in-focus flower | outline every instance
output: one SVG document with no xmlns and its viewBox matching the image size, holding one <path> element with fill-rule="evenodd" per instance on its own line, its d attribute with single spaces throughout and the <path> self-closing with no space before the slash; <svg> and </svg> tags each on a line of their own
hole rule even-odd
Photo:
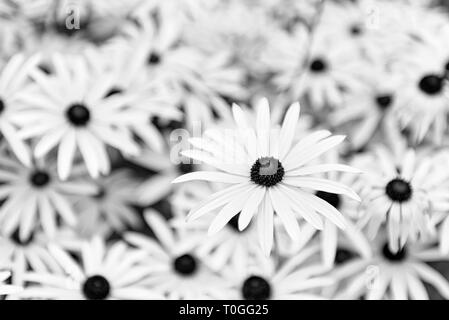
<svg viewBox="0 0 449 320">
<path fill-rule="evenodd" d="M 67 300 L 95 300 L 118 299 L 122 300 L 161 299 L 161 295 L 154 291 L 143 286 L 142 281 L 151 270 L 139 264 L 142 253 L 129 248 L 121 241 L 108 246 L 99 237 L 95 237 L 89 242 L 84 242 L 81 251 L 78 255 L 80 262 L 67 251 L 56 245 L 49 245 L 49 251 L 64 272 L 57 273 L 30 272 L 25 275 L 26 281 L 32 283 L 19 295 L 23 298 L 31 298 L 56 300 L 60 299 Z"/>
<path fill-rule="evenodd" d="M 182 232 L 174 231 L 159 213 L 150 209 L 145 212 L 144 216 L 145 220 L 155 235 L 158 241 L 148 236 L 134 232 L 125 233 L 124 238 L 132 245 L 146 252 L 147 256 L 142 262 L 151 273 L 145 281 L 145 285 L 150 286 L 156 290 L 165 294 L 167 298 L 172 300 L 183 299 L 224 299 L 226 296 L 225 290 L 230 286 L 220 275 L 214 272 L 197 256 L 196 251 L 197 246 L 202 237 L 196 233 Z"/>
<path fill-rule="evenodd" d="M 57 165 L 50 159 L 42 159 L 30 167 L 24 167 L 5 151 L 0 154 L 0 198 L 5 200 L 0 209 L 1 231 L 7 236 L 13 233 L 15 229 L 19 228 L 19 238 L 23 241 L 27 239 L 38 226 L 42 226 L 45 233 L 50 237 L 55 235 L 57 228 L 57 217 L 60 216 L 64 222 L 70 226 L 75 226 L 77 219 L 70 196 L 77 195 L 93 195 L 97 190 L 94 184 L 87 182 L 81 177 L 75 177 L 66 181 L 61 181 L 55 171 Z"/>
<path fill-rule="evenodd" d="M 357 194 L 348 187 L 336 182 L 310 176 L 329 171 L 339 171 L 358 172 L 349 166 L 336 164 L 314 165 L 309 163 L 344 140 L 344 136 L 331 137 L 331 133 L 325 130 L 314 132 L 303 138 L 293 145 L 300 109 L 298 102 L 294 104 L 288 110 L 281 128 L 272 128 L 270 122 L 270 110 L 267 99 L 262 99 L 257 107 L 257 124 L 254 130 L 240 107 L 234 104 L 233 111 L 238 130 L 214 131 L 206 131 L 203 137 L 190 139 L 193 146 L 201 150 L 187 150 L 181 154 L 216 168 L 220 171 L 202 171 L 190 173 L 176 179 L 174 183 L 201 180 L 224 183 L 233 185 L 214 194 L 190 211 L 189 220 L 194 220 L 214 210 L 221 208 L 209 228 L 209 235 L 219 231 L 236 215 L 240 213 L 238 224 L 239 230 L 244 230 L 255 216 L 258 232 L 259 242 L 264 252 L 268 255 L 273 245 L 274 212 L 280 219 L 288 234 L 294 239 L 299 237 L 300 233 L 298 218 L 304 219 L 318 229 L 322 229 L 323 223 L 321 215 L 330 220 L 341 228 L 345 228 L 345 220 L 339 211 L 322 199 L 307 191 L 311 189 L 342 194 L 359 201 Z"/>
<path fill-rule="evenodd" d="M 37 69 L 30 73 L 36 84 L 33 94 L 26 95 L 21 99 L 29 106 L 16 115 L 21 128 L 19 133 L 22 138 L 32 138 L 37 140 L 34 150 L 34 154 L 37 158 L 41 158 L 57 147 L 57 170 L 59 175 L 63 180 L 68 178 L 71 172 L 73 162 L 79 151 L 89 173 L 93 177 L 97 177 L 101 174 L 107 174 L 110 170 L 110 162 L 106 147 L 111 146 L 126 154 L 137 155 L 141 149 L 133 139 L 128 129 L 123 123 L 123 116 L 129 121 L 140 117 L 135 114 L 130 114 L 124 109 L 128 102 L 132 102 L 135 97 L 119 94 L 106 97 L 111 87 L 112 78 L 107 75 L 92 78 L 85 59 L 72 57 L 64 57 L 55 53 L 53 57 L 54 72 L 49 75 Z"/>
</svg>

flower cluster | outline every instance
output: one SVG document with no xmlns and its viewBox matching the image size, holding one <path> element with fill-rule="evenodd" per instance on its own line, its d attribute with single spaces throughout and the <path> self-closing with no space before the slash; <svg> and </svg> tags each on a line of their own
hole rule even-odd
<svg viewBox="0 0 449 320">
<path fill-rule="evenodd" d="M 448 261 L 449 257 L 449 127 L 449 9 L 438 1 L 384 0 L 225 0 L 9 0 L 0 5 L 0 299 L 246 299 L 449 299 Z"/>
</svg>

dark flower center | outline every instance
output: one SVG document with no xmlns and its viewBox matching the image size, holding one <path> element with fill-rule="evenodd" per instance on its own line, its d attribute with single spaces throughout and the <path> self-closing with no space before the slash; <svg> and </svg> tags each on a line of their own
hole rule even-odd
<svg viewBox="0 0 449 320">
<path fill-rule="evenodd" d="M 34 239 L 34 233 L 31 233 L 28 237 L 27 239 L 23 240 L 20 239 L 19 233 L 19 229 L 17 229 L 10 235 L 10 239 L 16 244 L 24 247 L 30 244 Z"/>
<path fill-rule="evenodd" d="M 361 34 L 362 33 L 362 29 L 360 25 L 359 24 L 355 24 L 353 25 L 352 25 L 350 29 L 350 33 L 355 36 L 357 36 Z"/>
<path fill-rule="evenodd" d="M 270 157 L 265 157 L 257 160 L 254 164 L 251 169 L 251 180 L 255 183 L 262 186 L 267 187 L 271 187 L 281 182 L 285 174 L 285 171 L 280 161 L 274 158 Z"/>
<path fill-rule="evenodd" d="M 444 80 L 444 78 L 438 75 L 427 75 L 422 78 L 419 83 L 419 88 L 425 93 L 429 95 L 434 95 L 439 93 L 442 91 Z"/>
<path fill-rule="evenodd" d="M 410 199 L 412 195 L 412 189 L 409 183 L 399 178 L 398 178 L 391 180 L 387 185 L 385 191 L 388 197 L 392 200 L 398 202 L 402 202 L 406 201 Z"/>
<path fill-rule="evenodd" d="M 197 269 L 197 262 L 195 258 L 192 255 L 188 254 L 184 254 L 174 260 L 174 268 L 176 272 L 182 275 L 187 276 L 194 274 Z"/>
<path fill-rule="evenodd" d="M 389 245 L 388 243 L 385 243 L 382 249 L 382 253 L 384 257 L 388 260 L 392 262 L 399 262 L 404 260 L 407 256 L 407 249 L 404 247 L 399 250 L 399 251 L 395 253 L 390 250 Z"/>
<path fill-rule="evenodd" d="M 149 56 L 148 57 L 148 63 L 151 65 L 158 64 L 161 60 L 161 58 L 159 54 L 154 52 L 151 52 Z"/>
<path fill-rule="evenodd" d="M 50 181 L 51 179 L 48 173 L 43 171 L 38 170 L 34 172 L 33 172 L 30 177 L 30 181 L 33 186 L 38 188 L 46 186 Z"/>
<path fill-rule="evenodd" d="M 89 122 L 90 118 L 90 111 L 85 105 L 77 103 L 72 105 L 68 108 L 68 109 L 66 113 L 68 120 L 75 126 L 84 126 Z"/>
<path fill-rule="evenodd" d="M 393 100 L 393 99 L 392 95 L 380 95 L 375 98 L 377 106 L 381 109 L 386 109 L 392 104 Z"/>
<path fill-rule="evenodd" d="M 96 275 L 88 278 L 84 283 L 82 287 L 83 292 L 85 297 L 89 300 L 104 300 L 109 296 L 111 288 L 109 283 L 107 279 L 100 275 Z"/>
<path fill-rule="evenodd" d="M 1 98 L 0 100 L 0 115 L 5 109 L 5 104 L 3 100 Z"/>
<path fill-rule="evenodd" d="M 252 276 L 247 278 L 244 283 L 242 289 L 242 295 L 245 300 L 266 300 L 270 298 L 271 294 L 271 287 L 267 280 L 258 276 Z"/>
<path fill-rule="evenodd" d="M 349 250 L 342 248 L 338 248 L 336 252 L 335 259 L 335 261 L 334 259 L 336 265 L 340 265 L 354 258 L 356 255 L 355 253 Z"/>
<path fill-rule="evenodd" d="M 107 98 L 114 95 L 119 94 L 120 94 L 124 91 L 122 89 L 117 87 L 114 87 L 110 89 L 105 96 L 105 98 Z"/>
<path fill-rule="evenodd" d="M 326 192 L 324 191 L 317 191 L 316 194 L 316 196 L 324 200 L 337 209 L 339 208 L 341 200 L 340 196 L 338 194 Z"/>
<path fill-rule="evenodd" d="M 310 65 L 310 69 L 312 72 L 319 73 L 323 72 L 327 69 L 327 65 L 325 61 L 319 58 L 317 58 L 312 61 Z"/>
</svg>

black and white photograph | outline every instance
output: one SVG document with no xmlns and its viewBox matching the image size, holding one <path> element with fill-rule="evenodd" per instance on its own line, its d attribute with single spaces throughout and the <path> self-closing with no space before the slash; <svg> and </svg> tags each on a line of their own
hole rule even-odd
<svg viewBox="0 0 449 320">
<path fill-rule="evenodd" d="M 0 308 L 15 300 L 14 310 L 27 303 L 60 300 L 140 300 L 144 309 L 156 303 L 181 319 L 200 319 L 238 315 L 265 318 L 281 307 L 266 300 L 291 301 L 291 308 L 315 299 L 313 310 L 332 301 L 405 300 L 449 300 L 449 1 L 419 0 L 0 0 Z"/>
</svg>

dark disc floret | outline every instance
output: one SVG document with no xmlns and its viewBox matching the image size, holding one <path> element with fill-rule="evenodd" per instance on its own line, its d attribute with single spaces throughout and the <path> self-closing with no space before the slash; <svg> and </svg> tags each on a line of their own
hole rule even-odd
<svg viewBox="0 0 449 320">
<path fill-rule="evenodd" d="M 375 100 L 378 107 L 383 110 L 388 108 L 392 104 L 393 100 L 393 96 L 388 94 L 384 95 L 380 95 L 376 96 Z"/>
<path fill-rule="evenodd" d="M 385 243 L 382 249 L 382 253 L 385 259 L 386 259 L 392 262 L 400 262 L 404 260 L 407 256 L 407 251 L 406 247 L 404 247 L 400 249 L 395 253 L 391 251 L 388 243 Z"/>
<path fill-rule="evenodd" d="M 317 191 L 315 195 L 323 200 L 324 200 L 337 209 L 339 209 L 340 203 L 341 203 L 341 199 L 340 195 L 323 191 Z"/>
<path fill-rule="evenodd" d="M 403 202 L 408 201 L 411 197 L 413 192 L 410 183 L 400 178 L 395 178 L 388 183 L 385 189 L 385 191 L 388 197 L 393 201 L 399 202 Z"/>
<path fill-rule="evenodd" d="M 103 300 L 107 298 L 110 294 L 111 288 L 109 281 L 104 277 L 100 275 L 95 275 L 88 278 L 83 284 L 82 289 L 84 296 L 89 300 Z"/>
<path fill-rule="evenodd" d="M 181 256 L 180 256 L 175 259 L 173 263 L 174 267 L 174 270 L 179 274 L 184 276 L 188 276 L 193 274 L 196 272 L 197 268 L 197 261 L 195 257 L 189 254 L 185 254 Z"/>
<path fill-rule="evenodd" d="M 259 276 L 251 276 L 244 281 L 242 288 L 242 295 L 245 300 L 266 300 L 270 298 L 271 294 L 271 287 L 268 281 L 263 278 Z"/>
<path fill-rule="evenodd" d="M 39 188 L 43 187 L 49 184 L 51 180 L 51 179 L 50 175 L 46 172 L 41 170 L 35 170 L 30 176 L 30 181 L 33 186 Z"/>
<path fill-rule="evenodd" d="M 336 265 L 340 265 L 354 258 L 356 255 L 355 253 L 349 250 L 342 248 L 338 248 L 336 252 L 335 258 L 334 260 Z"/>
<path fill-rule="evenodd" d="M 285 171 L 280 161 L 272 157 L 264 157 L 257 160 L 254 164 L 251 169 L 251 181 L 259 185 L 266 187 L 271 187 L 277 184 L 282 181 L 285 174 Z"/>
<path fill-rule="evenodd" d="M 327 67 L 327 63 L 322 59 L 321 58 L 317 58 L 313 60 L 312 61 L 310 64 L 310 70 L 313 72 L 318 73 L 326 71 Z"/>
<path fill-rule="evenodd" d="M 75 103 L 70 106 L 67 110 L 66 115 L 69 122 L 75 126 L 84 126 L 89 122 L 90 118 L 90 112 L 88 108 L 83 104 L 79 103 Z"/>
<path fill-rule="evenodd" d="M 148 62 L 150 65 L 154 65 L 159 63 L 161 60 L 161 58 L 159 54 L 155 52 L 151 52 L 148 57 Z"/>
<path fill-rule="evenodd" d="M 438 94 L 442 91 L 444 83 L 444 78 L 439 75 L 432 74 L 424 76 L 420 81 L 419 84 L 419 88 L 425 93 L 429 95 L 433 95 Z"/>
<path fill-rule="evenodd" d="M 362 28 L 359 24 L 353 24 L 350 28 L 350 32 L 353 36 L 357 36 L 362 34 L 363 29 Z"/>
</svg>

